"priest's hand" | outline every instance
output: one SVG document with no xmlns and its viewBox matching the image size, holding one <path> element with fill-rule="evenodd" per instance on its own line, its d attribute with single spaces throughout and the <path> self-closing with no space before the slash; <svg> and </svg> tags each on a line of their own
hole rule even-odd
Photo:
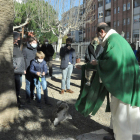
<svg viewBox="0 0 140 140">
<path fill-rule="evenodd" d="M 76 68 L 81 70 L 81 65 L 76 65 Z"/>
<path fill-rule="evenodd" d="M 92 60 L 90 63 L 90 64 L 95 65 L 99 64 L 98 63 L 98 61 L 96 60 Z"/>
</svg>

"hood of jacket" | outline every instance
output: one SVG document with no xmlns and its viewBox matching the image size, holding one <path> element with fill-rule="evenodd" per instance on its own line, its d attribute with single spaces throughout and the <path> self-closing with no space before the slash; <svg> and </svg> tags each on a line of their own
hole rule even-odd
<svg viewBox="0 0 140 140">
<path fill-rule="evenodd" d="M 37 49 L 37 48 L 38 47 L 34 48 L 27 42 L 27 48 L 32 50 Z"/>
</svg>

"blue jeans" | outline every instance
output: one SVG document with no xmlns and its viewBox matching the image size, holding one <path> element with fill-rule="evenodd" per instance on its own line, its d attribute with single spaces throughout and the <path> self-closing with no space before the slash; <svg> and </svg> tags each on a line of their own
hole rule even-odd
<svg viewBox="0 0 140 140">
<path fill-rule="evenodd" d="M 34 88 L 35 88 L 32 74 L 28 71 L 27 70 L 26 77 L 26 99 L 29 99 L 35 95 L 34 92 Z"/>
<path fill-rule="evenodd" d="M 34 84 L 36 88 L 37 94 L 37 102 L 40 103 L 41 101 L 41 86 L 42 84 L 42 88 L 44 93 L 44 98 L 45 102 L 48 102 L 48 93 L 47 86 L 47 82 L 45 78 L 46 77 L 42 77 L 41 79 L 41 83 L 38 78 L 34 78 Z"/>
<path fill-rule="evenodd" d="M 71 64 L 70 66 L 69 64 L 67 68 L 62 70 L 62 78 L 61 89 L 65 90 L 65 86 L 66 84 L 66 89 L 70 89 L 70 82 L 71 76 L 73 69 L 73 65 Z"/>
</svg>

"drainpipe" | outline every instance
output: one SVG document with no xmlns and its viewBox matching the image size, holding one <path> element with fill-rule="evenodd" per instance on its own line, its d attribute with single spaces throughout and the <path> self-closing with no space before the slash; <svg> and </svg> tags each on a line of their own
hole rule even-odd
<svg viewBox="0 0 140 140">
<path fill-rule="evenodd" d="M 140 46 L 140 17 L 139 19 L 139 48 Z M 139 9 L 139 17 L 140 15 L 140 7 Z"/>
<path fill-rule="evenodd" d="M 133 41 L 133 13 L 134 9 L 133 6 L 134 8 L 133 4 L 133 0 L 132 1 L 132 13 L 131 17 L 132 15 L 131 20 L 131 44 Z"/>
</svg>

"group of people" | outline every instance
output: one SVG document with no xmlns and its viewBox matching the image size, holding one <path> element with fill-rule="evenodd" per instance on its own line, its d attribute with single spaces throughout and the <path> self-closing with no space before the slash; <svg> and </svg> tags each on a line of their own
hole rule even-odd
<svg viewBox="0 0 140 140">
<path fill-rule="evenodd" d="M 106 111 L 111 111 L 111 123 L 109 131 L 112 135 L 112 137 L 104 137 L 103 140 L 132 140 L 133 135 L 140 132 L 140 78 L 140 72 L 138 62 L 133 52 L 129 43 L 120 35 L 113 29 L 110 28 L 106 23 L 102 22 L 97 25 L 97 35 L 90 44 L 87 48 L 85 54 L 85 61 L 87 63 L 81 66 L 76 64 L 76 68 L 80 69 L 82 73 L 81 82 L 81 87 L 80 94 L 76 102 L 75 106 L 76 110 L 82 114 L 87 117 L 91 112 L 94 116 L 102 104 L 107 95 L 107 106 Z M 19 96 L 21 84 L 21 74 L 26 74 L 26 98 L 28 103 L 30 103 L 30 99 L 35 97 L 34 90 L 35 86 L 37 90 L 37 101 L 40 108 L 41 106 L 41 84 L 43 89 L 45 102 L 47 105 L 51 106 L 51 105 L 48 99 L 47 83 L 45 77 L 47 70 L 47 64 L 50 69 L 52 68 L 51 58 L 54 52 L 46 39 L 42 47 L 37 46 L 37 42 L 35 38 L 31 37 L 27 43 L 27 47 L 21 52 L 18 44 L 19 36 L 15 32 L 14 39 L 14 57 L 13 61 L 15 73 L 15 79 L 17 98 L 18 103 L 20 103 Z M 61 89 L 60 94 L 69 93 L 75 93 L 70 88 L 70 83 L 71 75 L 76 63 L 76 55 L 75 51 L 71 46 L 72 41 L 70 37 L 66 41 L 66 45 L 60 49 L 60 53 L 61 61 L 60 67 L 62 71 L 62 78 Z M 51 51 L 46 51 L 46 47 L 50 48 Z M 111 102 L 109 102 L 109 95 L 111 95 Z M 52 76 L 52 69 L 50 71 L 50 76 Z M 45 58 L 50 55 L 49 59 Z"/>
<path fill-rule="evenodd" d="M 21 48 L 19 44 L 20 40 L 20 34 L 17 32 L 13 32 L 14 41 L 13 58 L 14 74 L 15 80 L 15 84 L 17 99 L 17 103 L 19 108 L 20 108 L 24 105 L 20 100 L 19 98 L 21 86 L 22 84 L 22 74 L 25 74 L 26 82 L 26 97 L 27 103 L 31 103 L 31 99 L 37 99 L 37 105 L 40 109 L 41 107 L 41 85 L 44 93 L 44 96 L 45 104 L 49 106 L 53 106 L 52 105 L 49 101 L 48 97 L 47 82 L 45 76 L 48 72 L 47 63 L 49 67 L 49 75 L 52 76 L 52 62 L 51 62 L 53 54 L 54 54 L 54 50 L 51 44 L 49 44 L 47 39 L 44 40 L 44 44 L 40 47 L 35 37 L 29 37 L 28 41 L 26 45 L 26 46 L 21 47 L 23 48 L 21 51 Z M 34 91 L 35 87 L 37 92 L 36 97 Z"/>
</svg>

